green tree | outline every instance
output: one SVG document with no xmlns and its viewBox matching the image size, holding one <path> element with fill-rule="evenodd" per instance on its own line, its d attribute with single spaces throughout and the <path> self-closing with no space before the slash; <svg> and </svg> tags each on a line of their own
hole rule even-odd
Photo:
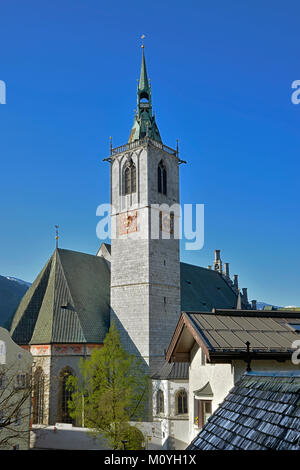
<svg viewBox="0 0 300 470">
<path fill-rule="evenodd" d="M 116 326 L 113 322 L 101 348 L 93 350 L 90 359 L 81 359 L 79 364 L 80 372 L 80 377 L 69 377 L 68 386 L 72 392 L 72 398 L 69 404 L 70 413 L 71 417 L 84 426 L 89 428 L 92 435 L 100 437 L 105 437 L 113 449 L 123 449 L 125 440 L 127 450 L 140 448 L 141 444 L 136 437 L 140 434 L 128 422 L 133 421 L 140 421 L 145 415 L 146 410 L 149 384 L 149 378 L 146 374 L 144 365 L 140 359 L 124 350 Z"/>
</svg>

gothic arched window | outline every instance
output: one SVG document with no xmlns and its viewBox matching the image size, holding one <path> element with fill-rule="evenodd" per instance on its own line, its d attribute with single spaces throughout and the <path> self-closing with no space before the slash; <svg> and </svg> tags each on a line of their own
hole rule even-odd
<svg viewBox="0 0 300 470">
<path fill-rule="evenodd" d="M 131 169 L 131 192 L 134 193 L 136 192 L 136 168 L 135 164 L 132 164 Z"/>
<path fill-rule="evenodd" d="M 42 368 L 38 367 L 34 374 L 33 389 L 33 424 L 43 424 L 44 418 L 44 374 Z"/>
<path fill-rule="evenodd" d="M 188 412 L 187 403 L 187 393 L 185 390 L 181 390 L 177 393 L 176 398 L 176 404 L 177 414 L 185 414 Z"/>
<path fill-rule="evenodd" d="M 125 169 L 125 194 L 130 194 L 131 190 L 130 192 L 131 181 L 130 174 L 130 169 L 131 168 L 127 167 Z"/>
<path fill-rule="evenodd" d="M 156 408 L 157 414 L 162 413 L 164 413 L 164 394 L 162 390 L 158 390 L 157 392 L 156 399 Z"/>
<path fill-rule="evenodd" d="M 131 160 L 130 163 L 126 166 L 124 174 L 125 184 L 125 195 L 130 194 L 136 192 L 136 167 L 135 165 Z"/>
<path fill-rule="evenodd" d="M 72 392 L 69 387 L 67 383 L 69 377 L 74 375 L 72 368 L 67 367 L 61 371 L 59 378 L 60 383 L 59 404 L 59 416 L 62 423 L 74 423 L 74 421 L 70 414 L 68 403 L 72 397 Z"/>
<path fill-rule="evenodd" d="M 163 164 L 161 161 L 158 167 L 157 174 L 158 192 L 163 194 L 166 195 L 167 193 L 167 174 L 165 166 Z"/>
</svg>

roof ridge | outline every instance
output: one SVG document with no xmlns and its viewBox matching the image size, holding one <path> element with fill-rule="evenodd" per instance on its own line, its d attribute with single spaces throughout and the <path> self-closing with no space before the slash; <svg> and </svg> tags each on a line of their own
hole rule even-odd
<svg viewBox="0 0 300 470">
<path fill-rule="evenodd" d="M 229 316 L 241 316 L 246 317 L 244 316 L 263 318 L 270 318 L 275 317 L 287 319 L 298 318 L 300 319 L 300 312 L 290 311 L 280 311 L 276 310 L 272 311 L 256 310 L 250 310 L 244 309 L 240 310 L 234 309 L 216 309 L 212 311 L 183 311 L 187 314 L 202 315 Z"/>
<path fill-rule="evenodd" d="M 278 378 L 283 377 L 281 378 L 288 377 L 299 377 L 300 379 L 300 370 L 288 370 L 284 371 L 252 371 L 246 372 L 243 374 L 244 376 L 261 377 L 276 377 Z"/>
<path fill-rule="evenodd" d="M 55 306 L 55 288 L 56 272 L 56 268 L 57 248 L 53 253 L 50 258 L 51 262 L 51 268 L 48 275 L 47 284 L 42 301 L 40 303 L 38 316 L 35 323 L 32 336 L 29 344 L 35 344 L 35 336 L 39 336 L 39 329 L 40 323 L 43 319 L 43 307 L 47 299 L 47 293 L 52 291 L 53 297 L 52 312 L 49 316 L 49 321 L 51 322 L 50 337 L 50 344 L 53 334 L 53 329 Z M 46 331 L 44 324 L 43 326 L 43 330 Z M 51 280 L 53 285 L 51 286 Z M 52 278 L 53 276 L 53 282 Z"/>
<path fill-rule="evenodd" d="M 36 300 L 33 304 L 33 298 L 36 298 L 39 294 L 39 288 L 42 284 L 42 299 L 44 299 L 50 274 L 52 269 L 53 259 L 53 254 L 47 261 L 30 287 L 27 291 L 24 296 L 21 300 L 13 317 L 10 330 L 10 334 L 14 341 L 18 344 L 19 340 L 20 329 L 27 327 L 27 341 L 30 342 L 34 332 L 35 326 L 32 328 L 28 326 L 28 322 L 24 324 L 24 319 L 28 314 L 28 310 L 32 304 L 36 305 Z M 39 311 L 35 319 L 35 325 L 39 315 Z M 46 278 L 46 285 L 43 289 L 43 283 Z M 28 336 L 30 332 L 30 339 Z M 20 343 L 23 344 L 23 341 Z"/>
<path fill-rule="evenodd" d="M 86 341 L 87 341 L 82 324 L 80 320 L 80 316 L 78 315 L 78 311 L 76 307 L 76 302 L 74 302 L 74 298 L 71 292 L 71 290 L 67 277 L 65 273 L 64 267 L 60 256 L 59 249 L 57 249 L 57 252 L 59 263 L 64 280 L 65 280 L 66 286 L 74 307 L 76 316 L 81 329 L 81 333 L 85 340 Z M 56 306 L 56 297 L 57 293 L 55 291 L 55 295 L 54 300 Z M 52 328 L 52 337 L 53 335 L 53 327 L 54 323 L 53 321 Z M 57 274 L 55 270 L 55 279 Z M 67 251 L 73 251 L 71 250 L 64 250 Z M 94 255 L 90 255 L 94 257 L 96 256 Z"/>
<path fill-rule="evenodd" d="M 96 255 L 95 254 L 87 253 L 75 250 L 71 250 L 63 248 L 57 248 L 54 253 L 56 252 L 61 253 L 61 252 L 74 253 L 87 256 L 96 257 Z"/>
<path fill-rule="evenodd" d="M 189 263 L 182 261 L 180 261 L 180 264 L 184 264 L 186 265 L 195 267 L 203 269 L 207 271 L 213 272 L 217 272 L 215 271 L 210 269 L 203 266 L 201 266 L 194 264 Z"/>
</svg>

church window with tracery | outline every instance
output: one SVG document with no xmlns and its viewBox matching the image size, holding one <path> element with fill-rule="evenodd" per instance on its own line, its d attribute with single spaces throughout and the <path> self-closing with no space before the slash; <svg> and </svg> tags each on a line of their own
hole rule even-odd
<svg viewBox="0 0 300 470">
<path fill-rule="evenodd" d="M 184 390 L 182 390 L 178 392 L 176 396 L 176 402 L 177 414 L 185 414 L 188 412 L 187 403 L 187 392 Z"/>
<path fill-rule="evenodd" d="M 33 424 L 43 424 L 44 418 L 44 374 L 42 368 L 38 367 L 34 375 L 33 392 Z"/>
<path fill-rule="evenodd" d="M 137 192 L 136 191 L 136 168 L 135 163 L 131 162 L 126 166 L 124 175 L 125 177 L 125 195 L 129 194 Z"/>
<path fill-rule="evenodd" d="M 74 420 L 73 419 L 70 415 L 69 407 L 68 404 L 72 397 L 72 392 L 69 387 L 67 383 L 69 377 L 74 375 L 73 371 L 69 368 L 66 368 L 61 372 L 60 377 L 60 418 L 62 423 L 69 423 L 74 424 Z"/>
</svg>

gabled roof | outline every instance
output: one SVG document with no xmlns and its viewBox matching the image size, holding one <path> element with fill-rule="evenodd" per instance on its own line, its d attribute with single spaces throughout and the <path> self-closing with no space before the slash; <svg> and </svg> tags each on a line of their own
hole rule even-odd
<svg viewBox="0 0 300 470">
<path fill-rule="evenodd" d="M 157 371 L 153 374 L 151 376 L 152 379 L 169 380 L 173 379 L 177 379 L 188 380 L 189 376 L 189 364 L 185 363 L 165 363 L 162 367 L 162 368 Z"/>
<path fill-rule="evenodd" d="M 246 351 L 246 342 L 250 341 L 250 349 L 252 358 L 271 357 L 289 357 L 293 351 L 292 344 L 295 340 L 299 339 L 299 335 L 292 326 L 300 324 L 300 313 L 272 311 L 272 312 L 244 310 L 216 310 L 212 312 L 183 312 L 180 318 L 166 355 L 167 361 L 189 361 L 189 354 L 195 342 L 201 346 L 209 359 L 215 361 L 223 359 L 228 360 L 238 356 Z"/>
<path fill-rule="evenodd" d="M 11 333 L 13 340 L 19 344 L 80 343 L 102 343 L 109 327 L 110 293 L 110 273 L 104 258 L 63 249 L 57 249 L 47 263 L 20 303 L 12 322 Z"/>
<path fill-rule="evenodd" d="M 20 344 L 36 344 L 64 342 L 102 342 L 109 326 L 110 281 L 110 266 L 106 261 L 110 261 L 110 244 L 102 244 L 97 256 L 61 249 L 57 249 L 47 263 L 22 300 L 13 319 L 11 330 L 14 340 Z M 185 310 L 208 310 L 214 307 L 235 307 L 237 295 L 218 272 L 197 266 L 181 263 L 181 308 Z"/>
<path fill-rule="evenodd" d="M 299 430 L 300 426 L 300 376 L 298 371 L 293 373 L 249 373 L 243 376 L 229 393 L 222 404 L 209 419 L 205 426 L 187 448 L 187 450 L 300 450 Z"/>
</svg>

